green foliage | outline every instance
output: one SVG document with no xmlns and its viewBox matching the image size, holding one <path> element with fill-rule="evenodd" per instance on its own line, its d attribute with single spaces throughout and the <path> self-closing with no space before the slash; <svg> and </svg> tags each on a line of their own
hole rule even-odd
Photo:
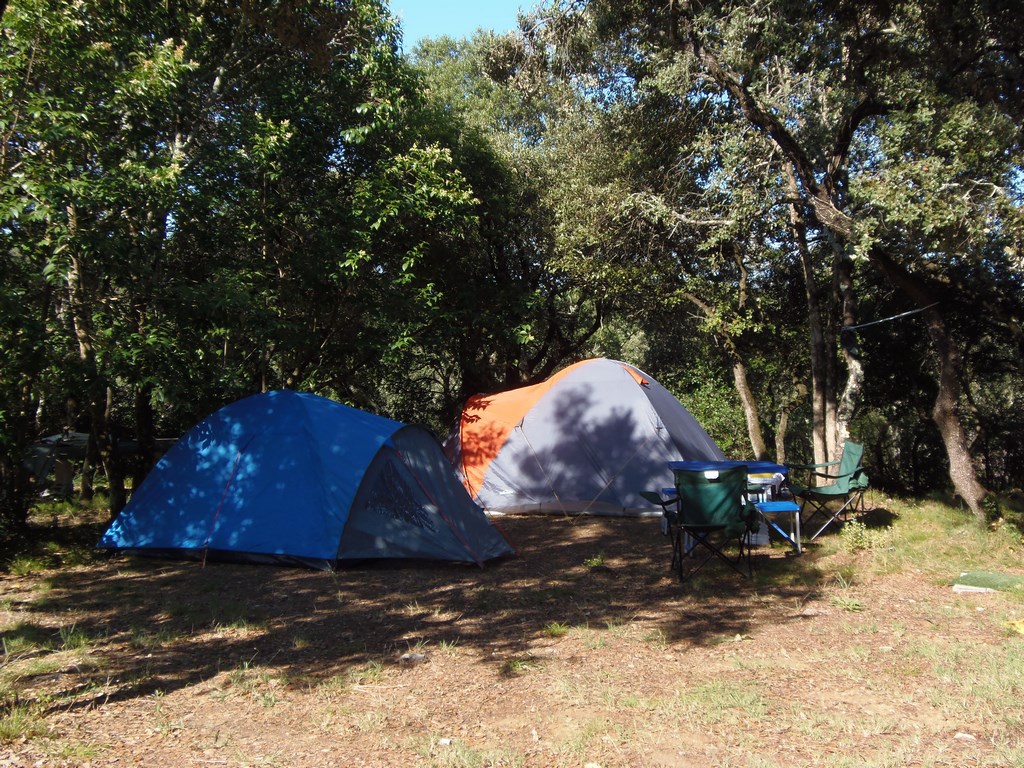
<svg viewBox="0 0 1024 768">
<path fill-rule="evenodd" d="M 1014 57 L 998 54 L 1020 38 L 1020 18 L 1001 7 L 896 5 L 863 10 L 847 4 L 709 2 L 700 4 L 561 3 L 542 10 L 524 34 L 427 41 L 406 59 L 399 55 L 400 30 L 382 0 L 236 7 L 225 3 L 146 4 L 14 0 L 5 10 L 0 68 L 0 535 L 24 531 L 35 489 L 20 464 L 31 441 L 69 425 L 100 437 L 176 435 L 222 404 L 262 388 L 303 387 L 372 411 L 445 430 L 467 395 L 531 383 L 584 356 L 603 355 L 637 363 L 677 394 L 730 456 L 750 454 L 748 419 L 769 445 L 778 436 L 792 453 L 810 454 L 809 295 L 819 303 L 829 396 L 838 401 L 843 383 L 837 334 L 853 297 L 864 319 L 892 317 L 924 302 L 879 266 L 879 252 L 932 291 L 962 357 L 964 390 L 958 411 L 986 485 L 1009 490 L 1024 472 L 1019 401 L 1024 394 L 1019 329 L 1024 292 L 1020 69 Z M 861 329 L 856 343 L 866 380 L 851 402 L 851 425 L 866 443 L 876 486 L 918 494 L 948 486 L 946 448 L 931 420 L 939 384 L 930 327 L 917 317 Z M 101 463 L 113 501 L 122 467 L 109 455 Z M 18 568 L 50 567 L 56 556 L 26 551 Z"/>
<path fill-rule="evenodd" d="M 0 743 L 12 743 L 25 739 L 35 739 L 49 736 L 53 733 L 35 707 L 16 704 L 10 707 L 0 706 Z"/>
<path fill-rule="evenodd" d="M 840 532 L 840 536 L 844 549 L 849 552 L 855 552 L 871 548 L 867 528 L 863 522 L 855 520 L 851 520 L 842 526 Z"/>
<path fill-rule="evenodd" d="M 591 569 L 603 567 L 607 561 L 603 552 L 600 552 L 585 559 L 583 564 L 586 568 Z"/>
<path fill-rule="evenodd" d="M 745 429 L 742 411 L 734 390 L 710 360 L 702 359 L 707 349 L 695 344 L 679 356 L 679 362 L 665 363 L 658 380 L 676 395 L 727 456 L 742 456 L 749 452 L 749 442 Z"/>
</svg>

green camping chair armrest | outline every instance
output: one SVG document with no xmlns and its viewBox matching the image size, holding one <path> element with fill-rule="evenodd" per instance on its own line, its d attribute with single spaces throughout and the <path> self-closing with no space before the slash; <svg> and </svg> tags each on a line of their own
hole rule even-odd
<svg viewBox="0 0 1024 768">
<path fill-rule="evenodd" d="M 814 476 L 832 480 L 836 480 L 848 477 L 855 477 L 857 474 L 862 472 L 862 467 L 858 467 L 849 473 L 838 473 L 834 474 L 826 472 L 811 472 L 810 474 Z"/>
<path fill-rule="evenodd" d="M 676 526 L 678 518 L 676 510 L 676 498 L 664 498 L 659 492 L 653 491 L 641 491 L 640 496 L 652 504 L 661 507 L 664 515 L 670 525 Z"/>
<path fill-rule="evenodd" d="M 641 491 L 640 496 L 652 504 L 655 505 L 664 507 L 671 503 L 675 500 L 663 498 L 660 493 L 653 491 Z"/>
<path fill-rule="evenodd" d="M 785 463 L 785 465 L 788 469 L 803 470 L 814 470 L 819 468 L 838 465 L 841 460 L 835 460 L 829 462 L 813 464 L 807 464 Z"/>
<path fill-rule="evenodd" d="M 804 485 L 810 486 L 812 482 L 812 478 L 816 476 L 827 478 L 831 476 L 827 473 L 819 471 L 824 468 L 835 467 L 839 465 L 841 461 L 837 459 L 829 462 L 808 464 L 786 463 L 787 472 L 791 479 L 794 474 L 802 474 Z M 792 486 L 799 487 L 799 485 L 791 482 Z"/>
</svg>

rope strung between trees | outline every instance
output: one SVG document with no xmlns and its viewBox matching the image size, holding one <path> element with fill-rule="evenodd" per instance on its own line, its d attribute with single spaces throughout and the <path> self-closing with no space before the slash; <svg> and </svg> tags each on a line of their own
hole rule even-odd
<svg viewBox="0 0 1024 768">
<path fill-rule="evenodd" d="M 842 332 L 852 331 L 884 323 L 895 320 L 925 311 L 938 305 L 938 301 L 925 307 L 912 310 L 886 318 L 856 325 L 849 325 L 841 327 Z"/>
</svg>

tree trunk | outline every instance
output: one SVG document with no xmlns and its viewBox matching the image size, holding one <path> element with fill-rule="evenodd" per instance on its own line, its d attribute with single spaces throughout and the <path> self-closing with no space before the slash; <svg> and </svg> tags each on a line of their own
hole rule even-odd
<svg viewBox="0 0 1024 768">
<path fill-rule="evenodd" d="M 788 431 L 788 427 L 790 416 L 790 408 L 785 408 L 781 410 L 776 430 L 775 443 L 775 461 L 780 464 L 785 464 L 787 459 L 786 455 L 785 438 Z"/>
<path fill-rule="evenodd" d="M 107 477 L 112 518 L 123 508 L 125 500 L 124 478 L 116 448 L 116 438 L 112 433 L 110 419 L 113 401 L 113 389 L 103 381 L 98 367 L 89 317 L 89 298 L 88 283 L 83 264 L 79 258 L 73 254 L 67 278 L 71 318 L 85 373 L 91 436 L 95 442 L 100 464 Z M 75 230 L 76 213 L 73 207 L 68 207 L 69 229 Z"/>
<path fill-rule="evenodd" d="M 122 510 L 126 503 L 125 474 L 118 444 L 118 438 L 113 429 L 113 412 L 114 393 L 113 389 L 109 384 L 106 388 L 102 422 L 104 426 L 104 430 L 100 444 L 100 455 L 108 481 L 110 510 L 111 520 Z"/>
<path fill-rule="evenodd" d="M 0 535 L 11 530 L 22 530 L 27 526 L 32 486 L 31 479 L 23 469 L 20 463 L 8 455 L 0 455 Z"/>
<path fill-rule="evenodd" d="M 82 477 L 81 481 L 79 498 L 84 502 L 90 502 L 94 497 L 94 486 L 95 448 L 93 440 L 89 439 L 85 457 L 83 461 L 81 473 Z"/>
<path fill-rule="evenodd" d="M 989 492 L 979 481 L 968 447 L 969 443 L 960 416 L 960 401 L 962 393 L 961 377 L 962 357 L 956 342 L 949 333 L 944 320 L 936 305 L 938 297 L 925 281 L 906 270 L 876 245 L 870 252 L 871 262 L 899 289 L 909 296 L 923 309 L 930 337 L 934 345 L 939 371 L 938 390 L 932 412 L 932 417 L 942 437 L 949 461 L 949 473 L 955 492 L 968 506 L 975 517 L 983 523 L 986 519 L 984 504 Z"/>
<path fill-rule="evenodd" d="M 855 331 L 849 329 L 857 323 L 857 300 L 853 287 L 852 262 L 846 254 L 842 252 L 842 246 L 837 243 L 834 270 L 838 302 L 841 307 L 841 320 L 840 345 L 847 372 L 846 384 L 837 404 L 836 418 L 834 422 L 836 430 L 829 444 L 830 460 L 835 460 L 840 457 L 843 445 L 850 437 L 850 424 L 854 417 L 862 399 L 864 375 Z"/>
<path fill-rule="evenodd" d="M 767 447 L 761 424 L 761 419 L 756 397 L 750 384 L 744 359 L 740 352 L 739 345 L 724 323 L 719 328 L 719 337 L 732 365 L 734 384 L 742 405 L 750 443 L 755 459 L 760 460 L 766 459 L 768 455 Z M 737 267 L 738 279 L 737 312 L 742 313 L 745 309 L 749 298 L 747 273 L 739 246 L 733 242 L 731 249 L 731 255 Z M 716 314 L 711 306 L 693 294 L 686 294 L 686 298 L 697 307 L 706 317 L 711 318 Z"/>
<path fill-rule="evenodd" d="M 829 402 L 834 399 L 830 395 L 834 390 L 830 383 L 829 348 L 826 342 L 826 334 L 822 317 L 820 292 L 817 286 L 813 261 L 807 242 L 807 227 L 800 207 L 796 201 L 800 199 L 799 192 L 791 163 L 783 163 L 792 200 L 790 204 L 790 227 L 800 255 L 807 304 L 811 376 L 812 436 L 813 462 L 823 463 L 829 460 L 828 444 Z"/>
<path fill-rule="evenodd" d="M 741 402 L 747 425 L 747 430 L 755 460 L 763 460 L 768 458 L 767 445 L 761 428 L 759 408 L 748 379 L 746 367 L 743 361 L 736 354 L 734 358 L 732 367 L 735 386 Z"/>
</svg>

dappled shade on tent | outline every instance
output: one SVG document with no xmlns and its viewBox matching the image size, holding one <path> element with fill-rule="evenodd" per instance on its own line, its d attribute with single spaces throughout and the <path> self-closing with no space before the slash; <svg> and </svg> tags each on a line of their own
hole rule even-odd
<svg viewBox="0 0 1024 768">
<path fill-rule="evenodd" d="M 661 513 L 639 494 L 673 484 L 668 465 L 669 460 L 725 458 L 720 449 L 684 406 L 654 379 L 631 365 L 607 359 L 591 359 L 572 365 L 539 384 L 495 394 L 473 396 L 466 402 L 457 431 L 446 443 L 446 451 L 472 497 L 490 511 L 519 512 L 533 511 L 608 514 Z"/>
<path fill-rule="evenodd" d="M 327 569 L 342 559 L 413 557 L 478 562 L 511 553 L 511 548 L 459 484 L 434 437 L 421 428 L 369 414 L 315 395 L 284 390 L 253 396 L 224 407 L 195 426 L 159 462 L 103 536 L 98 547 L 143 553 L 300 564 Z"/>
</svg>

